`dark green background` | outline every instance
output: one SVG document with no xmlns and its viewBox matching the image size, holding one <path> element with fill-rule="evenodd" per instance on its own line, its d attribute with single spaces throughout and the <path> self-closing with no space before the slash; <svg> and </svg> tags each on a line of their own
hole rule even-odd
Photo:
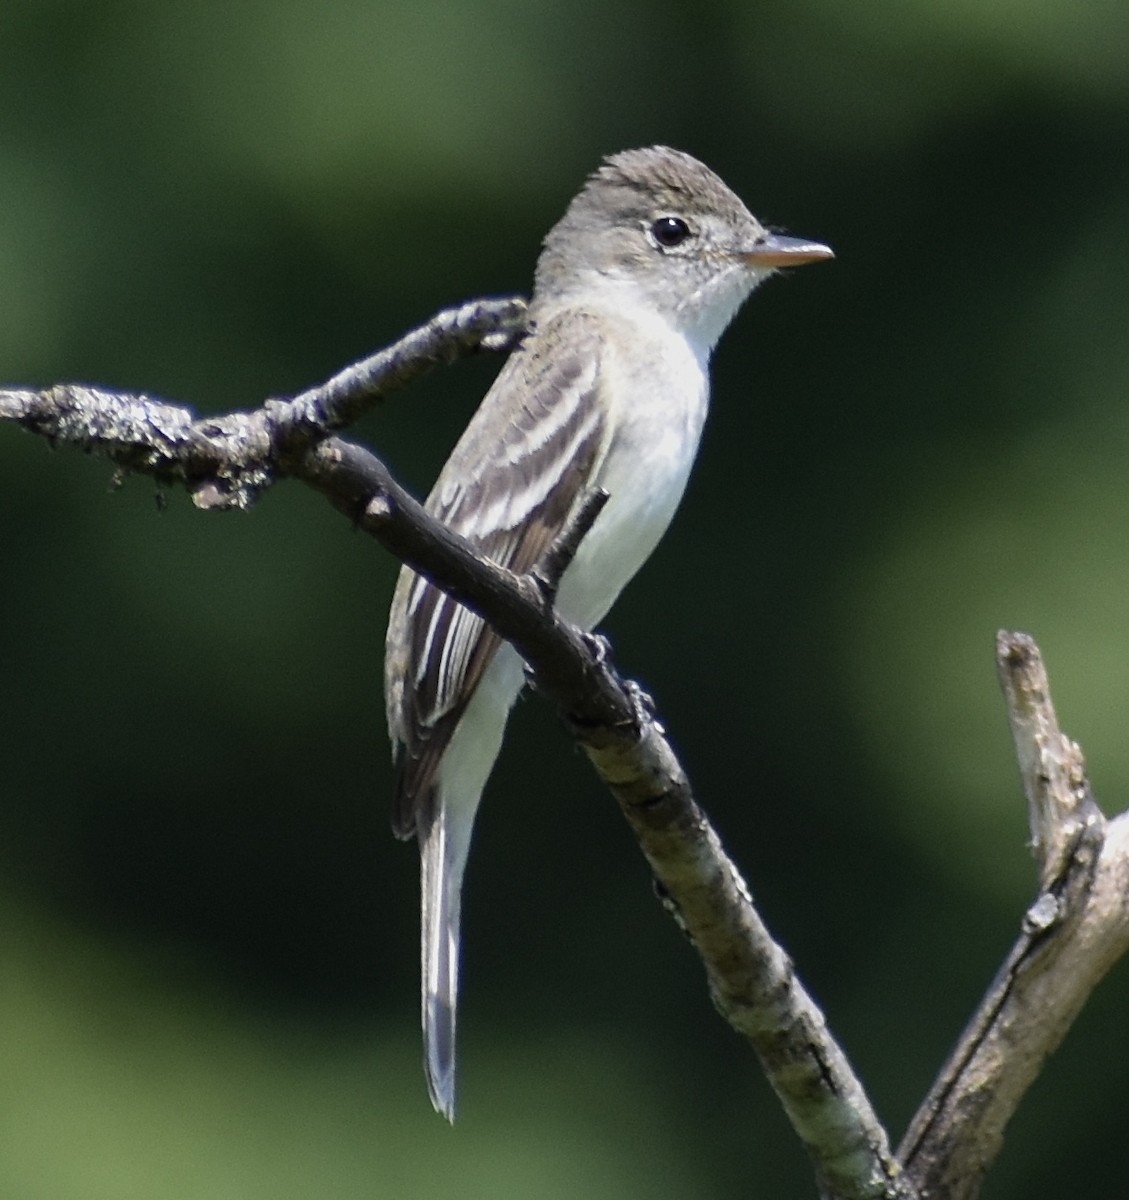
<svg viewBox="0 0 1129 1200">
<path fill-rule="evenodd" d="M 1064 726 L 1083 742 L 1108 812 L 1129 796 L 1129 321 L 1129 8 L 1064 0 L 793 0 L 789 3 L 477 0 L 9 3 L 0 12 L 0 378 L 26 384 L 78 379 L 164 395 L 213 412 L 301 389 L 459 299 L 527 289 L 540 238 L 603 153 L 662 140 L 702 156 L 770 223 L 833 244 L 838 260 L 773 282 L 755 296 L 717 353 L 713 411 L 695 480 L 669 537 L 607 623 L 619 663 L 651 690 L 708 810 L 897 1135 L 1009 944 L 1034 887 L 1025 816 L 992 661 L 997 627 L 1028 628 L 1045 649 Z M 250 515 L 201 515 L 177 492 L 161 514 L 144 478 L 113 493 L 107 464 L 0 429 L 0 1195 L 11 1200 L 811 1196 L 809 1167 L 744 1048 L 712 1013 L 698 964 L 650 895 L 647 872 L 611 803 L 538 700 L 522 704 L 484 806 L 468 882 L 460 1120 L 453 1131 L 430 1112 L 418 1066 L 416 853 L 388 833 L 390 774 L 379 691 L 383 625 L 397 565 L 300 486 L 279 487 Z M 1129 979 L 1122 967 L 1103 986 L 1015 1120 L 986 1196 L 1112 1195 L 1124 1188 Z M 497 366 L 483 359 L 428 379 L 356 430 L 422 493 Z"/>
</svg>

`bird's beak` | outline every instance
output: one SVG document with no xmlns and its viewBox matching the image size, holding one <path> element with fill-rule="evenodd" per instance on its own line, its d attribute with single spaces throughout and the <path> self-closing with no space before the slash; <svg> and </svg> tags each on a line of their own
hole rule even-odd
<svg viewBox="0 0 1129 1200">
<path fill-rule="evenodd" d="M 751 250 L 741 251 L 739 257 L 750 267 L 765 269 L 776 269 L 797 266 L 832 258 L 834 254 L 830 247 L 823 244 L 766 232 Z"/>
</svg>

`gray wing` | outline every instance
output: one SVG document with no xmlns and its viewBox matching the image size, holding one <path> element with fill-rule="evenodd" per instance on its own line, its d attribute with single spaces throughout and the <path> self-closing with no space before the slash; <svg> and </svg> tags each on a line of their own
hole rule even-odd
<svg viewBox="0 0 1129 1200">
<path fill-rule="evenodd" d="M 518 573 L 533 569 L 564 525 L 592 475 L 605 443 L 606 421 L 596 394 L 602 345 L 596 321 L 585 315 L 571 312 L 542 323 L 511 356 L 450 456 L 426 504 L 428 511 L 469 540 L 494 561 Z M 431 789 L 436 769 L 458 721 L 501 640 L 483 621 L 406 567 L 398 579 L 389 622 L 385 685 L 389 729 L 394 748 L 403 747 L 393 826 L 405 838 L 430 820 Z"/>
</svg>

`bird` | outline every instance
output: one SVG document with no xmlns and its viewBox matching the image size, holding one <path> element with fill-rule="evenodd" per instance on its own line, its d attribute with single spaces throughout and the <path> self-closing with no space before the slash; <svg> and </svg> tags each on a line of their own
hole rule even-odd
<svg viewBox="0 0 1129 1200">
<path fill-rule="evenodd" d="M 504 364 L 445 464 L 425 504 L 428 512 L 497 563 L 517 573 L 532 571 L 584 501 L 601 488 L 608 498 L 559 581 L 555 603 L 561 615 L 586 631 L 598 624 L 664 535 L 685 490 L 708 409 L 710 356 L 716 343 L 752 290 L 778 270 L 834 257 L 829 246 L 769 231 L 711 169 L 685 152 L 658 145 L 605 157 L 543 241 L 528 311 L 528 332 Z M 476 811 L 503 740 L 508 715 L 524 683 L 523 662 L 480 618 L 405 565 L 395 587 L 386 640 L 385 697 L 389 732 L 398 769 L 392 828 L 401 839 L 417 838 L 421 861 L 421 1013 L 427 1088 L 436 1111 L 454 1121 L 461 892 Z"/>
</svg>

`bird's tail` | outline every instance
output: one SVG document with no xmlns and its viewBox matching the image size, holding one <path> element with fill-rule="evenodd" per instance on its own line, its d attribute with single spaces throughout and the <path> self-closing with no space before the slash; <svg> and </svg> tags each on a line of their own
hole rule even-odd
<svg viewBox="0 0 1129 1200">
<path fill-rule="evenodd" d="M 435 1109 L 453 1123 L 455 1102 L 455 1049 L 459 962 L 461 888 L 470 837 L 469 822 L 464 830 L 449 806 L 440 803 L 426 832 L 421 831 L 421 1012 L 424 1046 L 424 1064 L 430 1096 Z"/>
<path fill-rule="evenodd" d="M 431 1099 L 437 1111 L 453 1121 L 455 1101 L 455 1045 L 459 963 L 460 896 L 475 816 L 481 794 L 499 751 L 508 713 L 521 687 L 524 668 L 518 655 L 508 646 L 502 646 L 486 671 L 445 751 L 417 827 L 421 856 L 421 900 L 422 1016 L 425 1070 Z"/>
</svg>

